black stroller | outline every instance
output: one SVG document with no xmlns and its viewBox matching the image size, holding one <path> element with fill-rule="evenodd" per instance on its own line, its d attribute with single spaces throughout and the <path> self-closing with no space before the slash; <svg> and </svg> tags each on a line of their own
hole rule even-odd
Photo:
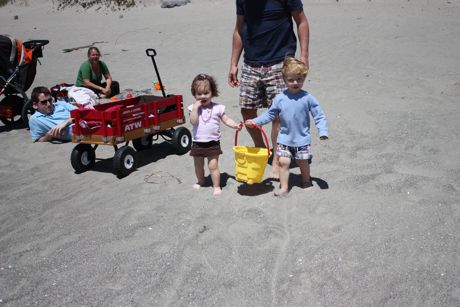
<svg viewBox="0 0 460 307">
<path fill-rule="evenodd" d="M 0 35 L 0 97 L 4 96 L 0 103 L 0 119 L 6 126 L 15 127 L 23 125 L 28 128 L 28 121 L 29 117 L 34 111 L 31 102 L 27 96 L 26 92 L 33 83 L 36 73 L 36 69 L 38 58 L 42 57 L 42 47 L 50 42 L 47 40 L 32 40 L 24 42 L 6 35 Z"/>
</svg>

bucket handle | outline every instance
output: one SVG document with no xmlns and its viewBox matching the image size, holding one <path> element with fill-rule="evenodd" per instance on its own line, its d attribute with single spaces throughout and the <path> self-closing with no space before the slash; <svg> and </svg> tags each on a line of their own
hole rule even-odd
<svg viewBox="0 0 460 307">
<path fill-rule="evenodd" d="M 267 145 L 268 158 L 269 156 L 270 158 L 270 151 L 269 144 L 267 136 L 262 127 L 258 125 L 254 125 L 254 127 L 260 130 L 264 138 L 265 142 Z M 239 131 L 237 128 L 235 131 L 234 146 L 237 146 L 238 135 Z M 240 123 L 240 125 L 243 125 L 243 123 Z"/>
</svg>

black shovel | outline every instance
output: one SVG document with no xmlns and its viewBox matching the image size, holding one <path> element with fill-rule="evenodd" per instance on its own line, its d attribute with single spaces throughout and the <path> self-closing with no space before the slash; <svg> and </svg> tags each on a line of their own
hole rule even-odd
<svg viewBox="0 0 460 307">
<path fill-rule="evenodd" d="M 146 52 L 147 56 L 151 57 L 154 67 L 157 77 L 159 82 L 163 97 L 167 97 L 166 96 L 164 89 L 163 84 L 161 80 L 159 72 L 154 58 L 157 54 L 155 49 L 148 48 L 150 49 L 146 49 Z"/>
</svg>

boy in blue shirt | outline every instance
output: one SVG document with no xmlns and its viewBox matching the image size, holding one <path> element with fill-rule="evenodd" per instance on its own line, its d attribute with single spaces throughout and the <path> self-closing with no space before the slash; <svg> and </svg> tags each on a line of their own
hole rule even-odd
<svg viewBox="0 0 460 307">
<path fill-rule="evenodd" d="M 328 129 L 325 115 L 320 106 L 316 98 L 302 89 L 308 70 L 306 66 L 303 62 L 292 57 L 288 57 L 284 60 L 282 72 L 284 81 L 288 89 L 275 97 L 268 111 L 253 119 L 249 119 L 245 121 L 246 126 L 251 127 L 255 125 L 263 125 L 273 120 L 278 116 L 280 117 L 280 130 L 277 139 L 277 145 L 276 152 L 279 156 L 280 174 L 280 188 L 278 192 L 275 192 L 275 196 L 285 196 L 288 192 L 289 169 L 291 158 L 295 158 L 296 162 L 300 169 L 302 178 L 302 187 L 307 188 L 312 186 L 310 175 L 310 170 L 308 160 L 311 155 L 310 146 L 311 142 L 310 127 L 310 112 L 314 120 L 321 140 L 328 140 Z"/>
</svg>

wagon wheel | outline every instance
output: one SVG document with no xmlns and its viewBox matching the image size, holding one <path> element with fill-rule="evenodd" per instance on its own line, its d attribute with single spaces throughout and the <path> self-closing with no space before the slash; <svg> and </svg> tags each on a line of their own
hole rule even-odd
<svg viewBox="0 0 460 307">
<path fill-rule="evenodd" d="M 21 115 L 21 111 L 23 107 L 24 101 L 24 100 L 21 96 L 15 95 L 6 95 L 4 99 L 0 102 L 0 108 L 8 108 L 8 107 L 12 109 L 13 117 L 11 118 L 0 116 L 0 120 L 2 121 L 5 126 L 12 127 L 16 127 L 20 125 L 22 121 Z"/>
<path fill-rule="evenodd" d="M 35 113 L 35 109 L 32 106 L 32 100 L 28 100 L 22 107 L 21 118 L 25 127 L 28 128 L 29 126 L 29 120 L 32 115 L 33 114 Z"/>
<path fill-rule="evenodd" d="M 81 173 L 86 171 L 94 167 L 95 163 L 95 151 L 93 147 L 89 144 L 78 144 L 73 150 L 71 154 L 71 164 L 74 169 L 77 173 Z"/>
<path fill-rule="evenodd" d="M 120 177 L 123 177 L 128 175 L 136 169 L 136 165 L 137 155 L 136 151 L 132 148 L 128 146 L 123 146 L 116 151 L 113 160 L 113 166 L 115 174 Z"/>
<path fill-rule="evenodd" d="M 153 135 L 149 135 L 136 139 L 132 140 L 134 148 L 138 151 L 141 151 L 146 149 L 151 148 L 153 139 Z"/>
<path fill-rule="evenodd" d="M 192 142 L 192 137 L 190 132 L 187 128 L 183 127 L 178 127 L 180 128 L 175 129 L 172 138 L 172 143 L 175 149 L 177 150 L 178 154 L 184 154 L 190 150 Z"/>
</svg>

